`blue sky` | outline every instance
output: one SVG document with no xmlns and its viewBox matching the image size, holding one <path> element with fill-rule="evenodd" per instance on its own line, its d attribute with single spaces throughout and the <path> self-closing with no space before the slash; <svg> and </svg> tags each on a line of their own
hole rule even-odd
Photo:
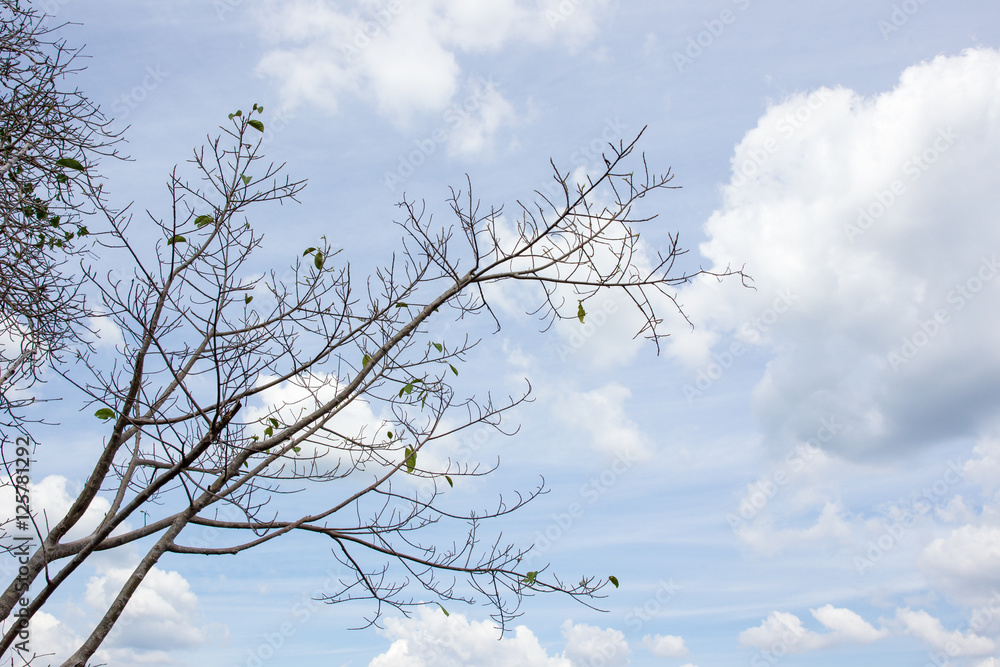
<svg viewBox="0 0 1000 667">
<path fill-rule="evenodd" d="M 52 0 L 42 3 L 90 57 L 78 85 L 124 128 L 133 162 L 103 165 L 114 203 L 165 212 L 167 173 L 236 109 L 263 103 L 268 155 L 309 184 L 299 206 L 261 209 L 257 220 L 276 268 L 324 233 L 359 269 L 374 266 L 398 247 L 395 204 L 406 191 L 445 219 L 448 188 L 470 179 L 483 202 L 514 206 L 551 182 L 548 161 L 582 174 L 599 169 L 604 144 L 636 137 L 653 168 L 671 168 L 681 188 L 643 203 L 658 219 L 640 231 L 650 256 L 678 231 L 690 266 L 745 266 L 757 289 L 712 280 L 687 286 L 677 295 L 696 327 L 668 318 L 673 335 L 658 357 L 651 344 L 631 339 L 638 321 L 623 300 L 592 305 L 588 328 L 567 321 L 542 334 L 516 289 L 491 294 L 503 324 L 468 360 L 483 388 L 514 392 L 528 377 L 537 399 L 521 411 L 517 437 L 487 439 L 473 454 L 504 465 L 488 482 L 461 492 L 472 504 L 545 477 L 551 492 L 497 526 L 507 537 L 537 546 L 536 561 L 571 579 L 586 573 L 619 578 L 600 613 L 558 597 L 534 597 L 502 642 L 482 607 L 425 609 L 408 620 L 390 614 L 381 630 L 348 631 L 369 609 L 362 604 L 327 607 L 309 601 L 338 568 L 322 541 L 292 540 L 231 559 L 164 559 L 145 585 L 145 603 L 104 650 L 113 665 L 520 665 L 562 667 L 637 665 L 1000 665 L 1000 360 L 995 333 L 1000 325 L 1000 171 L 1000 9 L 981 0 L 813 3 L 751 0 L 647 3 L 598 0 L 203 1 L 151 2 Z M 35 627 L 58 652 L 86 633 L 94 610 L 138 555 L 103 556 Z M 89 420 L 69 435 L 78 405 L 58 406 L 63 427 L 39 431 L 38 496 L 55 509 L 72 490 L 95 432 Z"/>
</svg>

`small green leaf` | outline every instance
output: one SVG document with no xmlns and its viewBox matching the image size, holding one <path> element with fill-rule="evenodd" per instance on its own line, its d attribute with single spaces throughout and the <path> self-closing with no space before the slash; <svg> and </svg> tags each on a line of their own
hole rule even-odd
<svg viewBox="0 0 1000 667">
<path fill-rule="evenodd" d="M 396 309 L 401 308 L 407 308 L 408 306 L 409 305 L 403 302 L 400 302 L 395 305 Z"/>
<path fill-rule="evenodd" d="M 186 238 L 180 235 L 173 235 L 167 242 L 168 245 L 173 245 L 177 243 L 186 242 Z"/>
<path fill-rule="evenodd" d="M 450 616 L 449 612 L 439 603 L 437 603 L 441 610 L 445 615 L 446 617 Z"/>
<path fill-rule="evenodd" d="M 214 223 L 214 218 L 209 215 L 200 215 L 195 218 L 195 223 L 197 228 L 201 228 Z"/>
<path fill-rule="evenodd" d="M 300 453 L 301 449 L 301 447 L 297 446 L 293 446 L 292 448 L 293 452 L 297 454 Z"/>
<path fill-rule="evenodd" d="M 449 485 L 449 486 L 453 488 L 454 486 L 453 481 L 450 477 L 450 476 L 445 475 L 445 478 Z"/>
<path fill-rule="evenodd" d="M 264 126 L 262 122 L 256 119 L 248 120 L 248 125 L 261 132 L 264 132 Z"/>
<path fill-rule="evenodd" d="M 577 316 L 580 322 L 584 324 L 584 320 L 586 313 L 582 305 L 582 301 L 578 301 L 578 307 Z"/>
<path fill-rule="evenodd" d="M 392 439 L 393 437 L 393 432 L 391 431 L 387 431 L 387 435 L 389 439 Z"/>
<path fill-rule="evenodd" d="M 89 232 L 86 226 L 81 226 L 77 231 L 77 237 L 81 237 L 86 236 L 90 233 Z"/>
<path fill-rule="evenodd" d="M 449 366 L 451 370 L 456 376 L 458 375 L 458 371 L 457 370 L 453 365 L 449 364 Z"/>
<path fill-rule="evenodd" d="M 65 174 L 61 173 L 60 173 L 55 176 L 56 181 L 59 183 L 63 184 L 67 183 L 69 179 L 68 178 Z"/>
<path fill-rule="evenodd" d="M 251 303 L 254 297 L 249 295 L 248 295 L 244 297 L 245 304 L 247 304 Z"/>
<path fill-rule="evenodd" d="M 443 352 L 443 346 L 439 343 L 434 342 L 433 345 L 438 352 Z"/>
<path fill-rule="evenodd" d="M 414 472 L 416 465 L 416 451 L 410 447 L 406 447 L 405 452 L 405 463 L 408 473 L 411 474 Z"/>
<path fill-rule="evenodd" d="M 536 571 L 531 571 L 526 573 L 526 574 L 522 581 L 525 584 L 529 586 L 533 585 L 535 583 L 538 572 Z"/>
<path fill-rule="evenodd" d="M 316 247 L 309 247 L 303 252 L 303 256 L 304 256 L 316 251 Z"/>
<path fill-rule="evenodd" d="M 269 422 L 274 428 L 278 428 L 280 424 L 279 423 L 275 418 L 269 418 Z"/>
<path fill-rule="evenodd" d="M 314 264 L 316 269 L 319 270 L 323 269 L 324 258 L 321 252 L 317 251 L 314 257 Z"/>
<path fill-rule="evenodd" d="M 95 412 L 95 416 L 100 419 L 106 421 L 114 417 L 115 413 L 113 409 L 107 408 L 101 408 Z"/>
<path fill-rule="evenodd" d="M 616 587 L 614 588 L 619 588 L 619 582 L 616 576 L 609 576 L 608 578 L 611 583 Z"/>
<path fill-rule="evenodd" d="M 62 158 L 56 161 L 56 165 L 59 166 L 73 169 L 79 171 L 85 171 L 86 167 L 82 164 L 76 160 L 72 158 Z"/>
<path fill-rule="evenodd" d="M 244 185 L 248 185 L 251 180 L 251 177 L 246 175 L 242 175 L 241 178 L 244 184 Z"/>
<path fill-rule="evenodd" d="M 273 436 L 274 429 L 270 426 L 268 426 L 264 431 L 265 437 L 269 437 Z"/>
<path fill-rule="evenodd" d="M 371 356 L 367 354 L 365 354 L 362 361 L 363 367 L 367 366 L 371 361 Z"/>
</svg>

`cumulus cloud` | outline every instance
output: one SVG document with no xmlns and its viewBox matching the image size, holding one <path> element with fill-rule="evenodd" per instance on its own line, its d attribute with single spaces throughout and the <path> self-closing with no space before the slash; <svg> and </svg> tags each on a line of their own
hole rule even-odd
<svg viewBox="0 0 1000 667">
<path fill-rule="evenodd" d="M 788 653 L 800 653 L 845 644 L 870 644 L 887 636 L 890 632 L 886 629 L 877 630 L 856 613 L 850 610 L 827 605 L 818 609 L 809 610 L 814 617 L 831 632 L 821 634 L 805 628 L 801 620 L 795 614 L 774 611 L 759 626 L 740 632 L 739 639 L 742 644 L 766 650 L 772 650 L 777 646 Z"/>
<path fill-rule="evenodd" d="M 677 658 L 684 657 L 689 653 L 682 636 L 666 635 L 644 635 L 642 642 L 643 647 L 653 655 L 657 657 L 666 658 Z"/>
<path fill-rule="evenodd" d="M 907 69 L 894 89 L 867 99 L 847 89 L 823 89 L 794 96 L 771 107 L 735 149 L 732 180 L 722 188 L 722 204 L 705 225 L 709 240 L 700 247 L 716 268 L 744 265 L 755 280 L 756 293 L 731 285 L 700 283 L 685 289 L 680 297 L 708 333 L 693 341 L 677 336 L 684 359 L 697 367 L 708 359 L 711 346 L 728 338 L 768 350 L 774 355 L 753 392 L 754 407 L 771 442 L 809 439 L 822 419 L 834 416 L 846 427 L 827 447 L 853 458 L 887 453 L 952 437 L 971 436 L 990 422 L 1000 384 L 1000 355 L 992 334 L 1000 324 L 1000 227 L 996 223 L 1000 194 L 995 185 L 995 157 L 1000 144 L 1000 53 L 978 48 L 953 57 L 940 57 Z"/>
<path fill-rule="evenodd" d="M 1000 526 L 968 524 L 954 530 L 948 536 L 933 540 L 924 550 L 918 564 L 934 584 L 946 592 L 951 598 L 964 604 L 979 604 L 991 599 L 991 589 L 995 591 L 1000 585 Z"/>
<path fill-rule="evenodd" d="M 156 652 L 197 647 L 205 641 L 205 630 L 195 625 L 197 618 L 197 596 L 191 591 L 188 582 L 179 573 L 152 567 L 129 602 L 109 641 L 110 646 Z M 92 608 L 102 612 L 109 608 L 134 568 L 109 568 L 88 580 L 85 599 Z"/>
<path fill-rule="evenodd" d="M 29 491 L 36 522 L 43 535 L 64 516 L 76 497 L 76 492 L 67 478 L 59 475 L 48 475 L 39 482 L 30 484 Z M 79 539 L 91 533 L 98 525 L 110 507 L 110 503 L 99 495 L 91 504 L 80 520 L 69 532 L 66 539 L 71 540 Z M 5 507 L 13 507 L 14 489 L 9 485 L 0 485 L 0 504 Z M 123 526 L 116 529 L 116 534 L 125 530 Z"/>
<path fill-rule="evenodd" d="M 595 450 L 610 455 L 624 455 L 632 459 L 640 459 L 650 456 L 648 443 L 639 428 L 627 415 L 626 404 L 631 395 L 631 390 L 615 381 L 600 388 L 588 391 L 579 391 L 565 387 L 554 400 L 553 416 L 570 428 L 588 437 L 590 446 Z"/>
<path fill-rule="evenodd" d="M 459 61 L 463 55 L 494 53 L 515 42 L 543 46 L 558 42 L 572 48 L 590 40 L 597 33 L 597 15 L 608 0 L 582 0 L 572 3 L 572 12 L 557 0 L 487 0 L 471 3 L 460 0 L 358 0 L 347 4 L 325 0 L 269 0 L 257 10 L 259 21 L 273 43 L 258 64 L 258 71 L 276 82 L 288 107 L 307 103 L 335 113 L 346 98 L 360 98 L 374 106 L 378 113 L 401 125 L 418 115 L 463 110 L 456 102 L 465 94 L 477 94 L 476 84 L 462 86 L 463 70 Z M 453 128 L 448 150 L 465 155 L 486 150 L 495 131 L 513 121 L 513 109 L 496 88 Z"/>
<path fill-rule="evenodd" d="M 488 621 L 470 621 L 462 614 L 456 612 L 446 616 L 437 608 L 424 607 L 411 619 L 392 618 L 386 620 L 384 634 L 393 641 L 389 649 L 372 660 L 368 667 L 463 667 L 467 665 L 517 665 L 525 667 L 587 667 L 599 660 L 601 664 L 615 667 L 629 665 L 629 648 L 622 632 L 566 621 L 561 627 L 566 643 L 563 654 L 550 656 L 530 629 L 519 625 L 499 642 L 496 628 Z"/>
<path fill-rule="evenodd" d="M 963 634 L 960 630 L 946 631 L 943 627 L 939 619 L 933 617 L 924 610 L 914 611 L 907 608 L 897 610 L 896 620 L 901 623 L 904 632 L 921 640 L 933 649 L 939 651 L 946 651 L 949 656 L 981 656 L 996 650 L 996 645 L 994 641 L 988 638 L 980 636 L 971 631 Z"/>
</svg>

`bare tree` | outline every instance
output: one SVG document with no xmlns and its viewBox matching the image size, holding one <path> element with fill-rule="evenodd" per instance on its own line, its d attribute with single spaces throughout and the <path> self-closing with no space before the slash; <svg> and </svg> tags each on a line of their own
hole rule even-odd
<svg viewBox="0 0 1000 667">
<path fill-rule="evenodd" d="M 60 26 L 48 26 L 43 15 L 21 0 L 0 0 L 0 337 L 0 417 L 7 426 L 18 424 L 18 411 L 32 401 L 28 398 L 14 398 L 13 387 L 28 388 L 38 377 L 39 369 L 56 360 L 67 347 L 78 343 L 85 330 L 88 313 L 79 290 L 81 273 L 68 266 L 67 258 L 86 250 L 80 240 L 89 233 L 81 216 L 94 211 L 94 204 L 101 195 L 94 168 L 97 158 L 116 155 L 114 147 L 120 137 L 108 128 L 109 121 L 77 89 L 68 87 L 66 79 L 76 71 L 79 52 L 52 35 Z"/>
<path fill-rule="evenodd" d="M 641 271 L 636 226 L 654 219 L 632 211 L 640 198 L 671 186 L 671 174 L 653 175 L 631 144 L 609 145 L 606 171 L 580 186 L 553 167 L 563 198 L 522 205 L 510 222 L 498 208 L 482 209 L 469 189 L 451 192 L 452 226 L 436 228 L 421 204 L 402 202 L 401 250 L 363 282 L 353 280 L 350 265 L 325 238 L 304 250 L 286 278 L 255 273 L 251 258 L 262 249 L 262 237 L 245 217 L 248 208 L 264 202 L 294 200 L 305 183 L 280 177 L 282 166 L 266 165 L 260 150 L 260 106 L 232 115 L 221 136 L 193 154 L 187 179 L 176 168 L 168 183 L 174 207 L 166 217 L 152 219 L 162 236 L 153 253 L 129 231 L 129 216 L 102 208 L 111 231 L 102 254 L 132 266 L 131 275 L 87 273 L 102 298 L 103 317 L 122 331 L 124 341 L 113 360 L 88 352 L 82 365 L 61 371 L 108 426 L 106 440 L 81 491 L 64 517 L 40 536 L 43 542 L 27 563 L 27 578 L 38 585 L 27 612 L 34 615 L 92 554 L 157 536 L 89 637 L 65 665 L 84 666 L 105 639 L 145 577 L 165 552 L 203 556 L 236 554 L 292 533 L 315 534 L 351 573 L 327 602 L 372 599 L 370 624 L 389 607 L 405 611 L 428 601 L 486 601 L 500 629 L 517 615 L 524 596 L 556 591 L 593 605 L 609 580 L 587 577 L 575 583 L 519 565 L 530 548 L 485 535 L 484 524 L 517 510 L 543 490 L 543 485 L 500 499 L 489 508 L 455 509 L 447 492 L 464 477 L 485 475 L 494 470 L 457 459 L 433 466 L 425 448 L 474 426 L 513 433 L 503 420 L 528 395 L 463 397 L 454 386 L 475 339 L 443 340 L 447 324 L 480 315 L 499 328 L 483 287 L 517 280 L 537 286 L 537 313 L 550 321 L 585 318 L 588 300 L 609 290 L 627 294 L 643 317 L 642 334 L 656 342 L 665 335 L 658 308 L 678 308 L 671 289 L 707 271 L 674 274 L 674 262 L 682 253 L 675 235 L 667 251 Z M 65 539 L 100 496 L 110 504 L 101 522 L 86 538 Z M 2 615 L 10 615 L 18 596 L 14 581 L 0 598 Z M 221 535 L 211 544 L 189 534 L 192 526 L 211 527 Z M 8 650 L 17 634 L 15 626 L 5 631 L 0 652 Z M 444 534 L 463 538 L 440 545 L 433 540 Z M 708 274 L 743 277 L 741 270 Z M 277 388 L 287 399 L 272 403 Z"/>
</svg>

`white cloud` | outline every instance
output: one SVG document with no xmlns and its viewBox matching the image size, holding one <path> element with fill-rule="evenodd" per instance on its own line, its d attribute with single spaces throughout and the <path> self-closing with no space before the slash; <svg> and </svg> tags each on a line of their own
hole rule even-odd
<svg viewBox="0 0 1000 667">
<path fill-rule="evenodd" d="M 443 112 L 452 104 L 460 108 L 456 97 L 477 92 L 476 84 L 462 86 L 463 71 L 458 59 L 465 54 L 494 53 L 514 42 L 545 46 L 561 42 L 574 48 L 595 36 L 597 12 L 608 0 L 577 0 L 568 12 L 558 1 L 488 0 L 472 3 L 461 0 L 409 0 L 405 2 L 372 0 L 338 3 L 322 0 L 270 0 L 257 11 L 264 34 L 274 42 L 258 64 L 258 71 L 276 81 L 287 106 L 309 103 L 335 113 L 345 98 L 361 97 L 395 123 L 405 125 L 418 115 Z M 491 146 L 493 134 L 513 121 L 513 109 L 496 88 L 477 105 L 477 111 L 450 129 L 449 152 L 465 155 L 480 153 Z"/>
<path fill-rule="evenodd" d="M 851 457 L 896 447 L 910 452 L 914 445 L 973 434 L 990 420 L 1000 385 L 1000 355 L 992 334 L 1000 325 L 1000 263 L 1000 226 L 995 225 L 1000 193 L 995 186 L 995 157 L 1000 141 L 1000 52 L 982 48 L 907 68 L 895 89 L 868 99 L 842 88 L 797 95 L 771 107 L 735 149 L 732 181 L 722 189 L 723 203 L 706 224 L 709 239 L 700 249 L 718 267 L 745 265 L 758 291 L 707 281 L 683 289 L 681 297 L 702 330 L 724 333 L 771 350 L 774 356 L 754 392 L 754 406 L 771 442 L 810 438 L 821 418 L 835 415 L 847 428 L 827 446 Z M 682 330 L 675 337 L 697 359 L 707 359 L 707 349 L 694 354 Z M 702 347 L 713 343 L 713 336 L 702 333 Z"/>
<path fill-rule="evenodd" d="M 71 490 L 72 485 L 65 477 L 58 475 L 48 475 L 36 484 L 30 484 L 29 488 L 35 520 L 43 535 L 64 517 L 76 497 L 76 492 Z M 105 498 L 97 496 L 80 520 L 67 534 L 66 540 L 71 541 L 89 535 L 99 524 L 110 507 L 110 503 Z M 13 486 L 0 486 L 0 504 L 5 507 L 13 507 Z M 126 526 L 121 526 L 115 531 L 116 535 L 124 530 Z"/>
<path fill-rule="evenodd" d="M 198 605 L 196 596 L 190 589 L 188 582 L 178 572 L 161 570 L 154 565 L 133 595 L 119 621 L 109 637 L 108 646 L 155 652 L 197 647 L 205 641 L 205 630 L 196 626 Z M 110 568 L 88 580 L 85 597 L 90 606 L 102 613 L 110 606 L 132 572 L 133 568 Z"/>
<path fill-rule="evenodd" d="M 453 612 L 447 617 L 436 606 L 423 608 L 411 619 L 391 618 L 386 620 L 384 634 L 393 641 L 389 649 L 372 660 L 368 667 L 463 667 L 467 665 L 517 665 L 521 667 L 588 667 L 600 659 L 600 664 L 611 666 L 628 665 L 629 648 L 622 632 L 567 621 L 561 626 L 566 642 L 565 653 L 550 657 L 531 630 L 519 625 L 498 642 L 498 632 L 490 621 L 470 621 L 462 614 Z"/>
<path fill-rule="evenodd" d="M 578 391 L 564 386 L 554 400 L 553 416 L 573 430 L 588 437 L 592 449 L 610 455 L 624 454 L 632 458 L 643 458 L 649 456 L 650 452 L 646 439 L 636 424 L 627 416 L 626 404 L 631 395 L 631 390 L 615 381 L 600 388 L 589 391 Z"/>
<path fill-rule="evenodd" d="M 653 655 L 657 657 L 666 658 L 677 658 L 684 657 L 688 654 L 688 650 L 682 637 L 671 635 L 658 635 L 644 635 L 642 642 L 643 647 Z"/>
<path fill-rule="evenodd" d="M 954 530 L 946 537 L 936 539 L 925 548 L 918 562 L 920 569 L 926 573 L 932 581 L 952 598 L 965 604 L 978 604 L 990 600 L 991 590 L 1000 587 L 1000 527 L 992 525 L 973 525 L 969 524 Z"/>
<path fill-rule="evenodd" d="M 913 611 L 907 608 L 897 610 L 897 619 L 902 625 L 905 633 L 918 638 L 934 649 L 940 651 L 946 651 L 951 656 L 977 656 L 987 654 L 997 649 L 994 641 L 988 638 L 979 636 L 972 632 L 963 634 L 960 630 L 945 631 L 939 619 L 933 617 L 923 610 Z"/>
<path fill-rule="evenodd" d="M 889 635 L 888 629 L 877 630 L 851 610 L 826 605 L 818 609 L 810 610 L 813 616 L 831 632 L 820 634 L 804 628 L 801 620 L 793 614 L 775 611 L 757 627 L 751 628 L 740 633 L 739 640 L 744 645 L 772 651 L 777 647 L 788 653 L 799 653 L 826 648 L 843 644 L 870 644 Z"/>
<path fill-rule="evenodd" d="M 260 405 L 247 407 L 245 419 L 250 423 L 258 422 L 260 432 L 264 431 L 266 418 L 276 417 L 281 424 L 293 423 L 307 413 L 316 409 L 333 398 L 341 387 L 336 377 L 330 374 L 312 374 L 297 377 L 268 388 L 259 394 Z M 386 422 L 374 414 L 368 402 L 359 398 L 340 410 L 327 427 L 344 436 L 369 442 L 385 430 Z M 367 462 L 367 458 L 357 447 L 345 447 L 346 451 L 311 442 L 302 444 L 299 452 L 291 458 L 291 465 L 298 465 L 301 460 L 311 466 L 314 457 L 318 457 L 316 464 L 321 471 L 332 470 L 343 461 L 343 466 L 352 466 L 359 462 Z M 274 377 L 260 376 L 257 385 L 263 385 L 274 381 Z M 346 473 L 348 469 L 341 466 L 340 473 Z"/>
<path fill-rule="evenodd" d="M 595 626 L 583 624 L 574 624 L 570 619 L 563 623 L 561 630 L 566 640 L 564 655 L 573 667 L 589 667 L 595 664 L 599 664 L 609 667 L 623 667 L 629 664 L 630 651 L 623 632 L 612 629 L 601 629 Z"/>
</svg>

